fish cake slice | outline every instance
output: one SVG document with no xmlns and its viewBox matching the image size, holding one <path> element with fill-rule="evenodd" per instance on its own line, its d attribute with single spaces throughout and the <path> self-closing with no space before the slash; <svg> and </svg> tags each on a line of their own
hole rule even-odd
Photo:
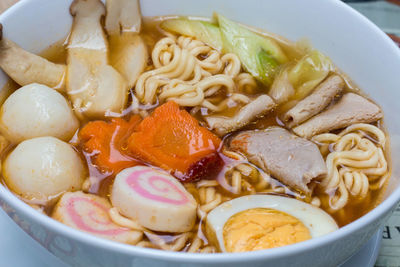
<svg viewBox="0 0 400 267">
<path fill-rule="evenodd" d="M 165 172 L 159 171 L 149 167 L 143 166 L 136 166 L 134 167 L 125 169 L 117 175 L 113 185 L 111 197 L 112 204 L 125 216 L 138 221 L 143 226 L 152 230 L 166 232 L 185 232 L 191 230 L 195 222 L 197 203 L 193 197 L 176 178 Z"/>
<path fill-rule="evenodd" d="M 113 222 L 110 217 L 108 211 L 111 207 L 109 201 L 104 198 L 90 194 L 86 194 L 80 191 L 78 192 L 68 192 L 63 195 L 57 204 L 52 215 L 53 218 L 69 226 L 88 233 L 104 238 L 119 242 L 131 244 L 137 244 L 142 239 L 143 233 L 140 231 L 132 230 L 118 225 Z"/>
</svg>

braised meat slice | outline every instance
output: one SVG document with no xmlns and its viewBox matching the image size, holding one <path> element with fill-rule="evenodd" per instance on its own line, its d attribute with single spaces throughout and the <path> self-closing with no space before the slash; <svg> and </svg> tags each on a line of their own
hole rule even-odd
<svg viewBox="0 0 400 267">
<path fill-rule="evenodd" d="M 317 87 L 313 93 L 298 103 L 291 109 L 285 114 L 283 118 L 288 127 L 292 127 L 296 126 L 312 117 L 320 112 L 328 106 L 337 94 L 341 92 L 345 84 L 343 79 L 337 75 L 333 75 L 329 77 Z"/>
<path fill-rule="evenodd" d="M 380 108 L 375 104 L 361 96 L 353 93 L 347 93 L 341 98 L 339 102 L 323 112 L 319 114 L 302 124 L 294 128 L 293 131 L 300 136 L 308 138 L 318 134 L 328 132 L 334 130 L 343 128 L 356 123 L 370 123 L 378 120 L 382 118 L 383 114 Z"/>
<path fill-rule="evenodd" d="M 222 136 L 228 133 L 239 129 L 245 126 L 253 121 L 258 118 L 263 116 L 276 107 L 275 102 L 267 95 L 261 95 L 246 105 L 242 107 L 239 111 L 234 117 L 230 118 L 225 117 L 221 116 L 209 116 L 205 118 L 206 121 L 211 129 L 214 129 L 218 135 Z"/>
<path fill-rule="evenodd" d="M 271 127 L 260 131 L 254 130 L 241 132 L 230 141 L 230 149 L 240 152 L 247 156 L 248 160 L 270 174 L 283 183 L 295 189 L 303 192 L 307 194 L 311 194 L 313 187 L 311 184 L 312 180 L 321 178 L 326 175 L 327 171 L 325 163 L 316 144 L 292 134 L 283 128 L 279 127 Z"/>
</svg>

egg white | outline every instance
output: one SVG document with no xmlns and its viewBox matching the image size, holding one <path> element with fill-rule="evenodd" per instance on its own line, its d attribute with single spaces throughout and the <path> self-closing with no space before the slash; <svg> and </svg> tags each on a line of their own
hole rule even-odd
<svg viewBox="0 0 400 267">
<path fill-rule="evenodd" d="M 226 252 L 223 235 L 223 229 L 225 224 L 231 217 L 239 212 L 255 208 L 268 208 L 286 213 L 296 218 L 304 224 L 309 229 L 311 237 L 314 238 L 330 233 L 338 229 L 337 224 L 331 216 L 321 209 L 301 201 L 286 197 L 271 195 L 250 195 L 233 199 L 222 204 L 211 211 L 207 217 L 207 229 L 212 231 L 216 238 L 222 252 Z"/>
</svg>

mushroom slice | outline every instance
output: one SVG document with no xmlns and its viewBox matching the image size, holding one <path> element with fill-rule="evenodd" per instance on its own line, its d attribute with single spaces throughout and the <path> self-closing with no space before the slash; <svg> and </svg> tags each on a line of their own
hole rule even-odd
<svg viewBox="0 0 400 267">
<path fill-rule="evenodd" d="M 64 65 L 53 63 L 39 56 L 29 52 L 23 49 L 13 42 L 3 36 L 2 30 L 2 26 L 0 23 L 0 67 L 16 82 L 20 85 L 23 86 L 33 83 L 38 83 L 43 84 L 61 91 L 64 89 L 64 77 L 66 66 Z"/>
<path fill-rule="evenodd" d="M 110 46 L 112 49 L 110 60 L 111 60 L 111 65 L 119 71 L 128 83 L 129 88 L 133 88 L 139 76 L 147 66 L 148 54 L 147 48 L 142 38 L 137 34 L 140 32 L 141 24 L 141 15 L 138 0 L 108 0 L 106 3 L 107 14 L 106 19 L 106 29 L 110 37 Z"/>
<path fill-rule="evenodd" d="M 111 58 L 110 56 L 111 65 L 124 77 L 128 84 L 129 88 L 133 88 L 135 85 L 138 78 L 143 72 L 147 66 L 148 54 L 147 48 L 142 38 L 138 34 L 128 33 L 129 32 L 119 35 L 111 36 L 110 42 L 112 49 Z"/>
<path fill-rule="evenodd" d="M 108 64 L 108 51 L 106 37 L 101 25 L 100 21 L 105 12 L 105 6 L 98 0 L 74 0 L 70 8 L 71 14 L 74 18 L 68 45 L 67 70 L 67 91 L 73 103 L 73 106 L 78 115 L 83 115 L 90 118 L 94 118 L 103 117 L 111 112 L 121 113 L 126 103 L 128 87 L 125 80 L 113 67 Z"/>
<path fill-rule="evenodd" d="M 238 113 L 236 113 L 234 117 L 230 118 L 225 117 L 221 116 L 209 116 L 205 118 L 207 123 L 211 129 L 215 129 L 218 135 L 225 135 L 225 134 L 239 129 L 243 127 L 251 122 L 257 118 L 264 116 L 268 112 L 272 110 L 276 105 L 274 101 L 267 95 L 261 95 L 252 101 L 241 108 Z"/>
<path fill-rule="evenodd" d="M 126 31 L 139 33 L 141 29 L 141 18 L 139 0 L 107 0 L 106 2 L 107 14 L 105 23 L 105 27 L 109 35 L 119 34 L 121 31 L 124 32 Z"/>
</svg>

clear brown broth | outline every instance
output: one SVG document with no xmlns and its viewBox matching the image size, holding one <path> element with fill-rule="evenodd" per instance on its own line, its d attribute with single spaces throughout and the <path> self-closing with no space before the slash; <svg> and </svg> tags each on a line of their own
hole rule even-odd
<svg viewBox="0 0 400 267">
<path fill-rule="evenodd" d="M 368 195 L 364 200 L 360 201 L 354 198 L 350 198 L 350 203 L 340 211 L 332 215 L 340 227 L 343 226 L 359 218 L 375 207 L 380 203 L 384 189 L 384 187 L 379 190 L 373 191 L 369 191 Z M 96 169 L 91 160 L 80 148 L 82 144 L 75 138 L 70 141 L 77 149 L 86 162 L 91 177 L 96 177 L 100 184 L 91 187 L 90 192 L 105 197 L 109 196 L 114 176 L 107 173 L 103 173 Z M 141 34 L 147 45 L 150 52 L 157 41 L 164 36 L 158 25 L 163 18 L 145 18 Z M 66 63 L 67 52 L 65 48 L 65 40 L 61 40 L 48 48 L 41 53 L 42 56 L 56 63 Z M 246 127 L 246 129 L 263 129 L 270 126 L 283 126 L 279 119 L 284 110 L 279 109 L 260 119 Z M 292 61 L 300 59 L 304 52 L 295 45 L 283 39 L 277 39 L 285 51 Z M 0 104 L 2 104 L 7 96 L 20 87 L 14 82 L 10 80 L 6 84 L 3 89 L 5 93 L 0 94 Z M 194 227 L 193 232 L 198 232 L 203 239 L 207 244 L 207 239 L 204 234 L 204 226 L 202 221 L 198 221 L 196 227 Z M 350 91 L 360 93 L 359 89 L 348 79 L 344 76 L 347 82 L 346 92 Z M 229 197 L 239 197 L 240 195 L 235 195 L 222 187 L 218 187 L 218 191 L 224 196 Z M 239 107 L 233 107 L 221 113 L 221 115 L 232 116 Z M 118 48 L 118 43 L 111 39 L 109 44 L 111 53 Z M 175 235 L 159 233 L 159 235 L 167 241 L 173 239 Z M 2 160 L 13 147 L 11 145 L 1 156 Z M 47 207 L 44 211 L 51 216 L 52 207 Z M 390 163 L 389 151 L 388 146 L 385 151 L 386 157 Z M 202 123 L 202 117 L 199 113 L 194 116 Z M 263 92 L 267 89 L 259 85 L 259 93 Z M 378 126 L 385 131 L 381 121 Z M 86 121 L 81 121 L 81 127 L 88 122 Z M 289 191 L 288 195 L 294 197 L 295 194 Z M 317 196 L 322 195 L 321 192 L 315 191 Z M 275 184 L 281 185 L 276 179 Z M 245 195 L 249 192 L 243 192 L 241 195 Z M 193 195 L 198 200 L 198 195 Z M 149 58 L 149 66 L 152 62 Z"/>
</svg>

